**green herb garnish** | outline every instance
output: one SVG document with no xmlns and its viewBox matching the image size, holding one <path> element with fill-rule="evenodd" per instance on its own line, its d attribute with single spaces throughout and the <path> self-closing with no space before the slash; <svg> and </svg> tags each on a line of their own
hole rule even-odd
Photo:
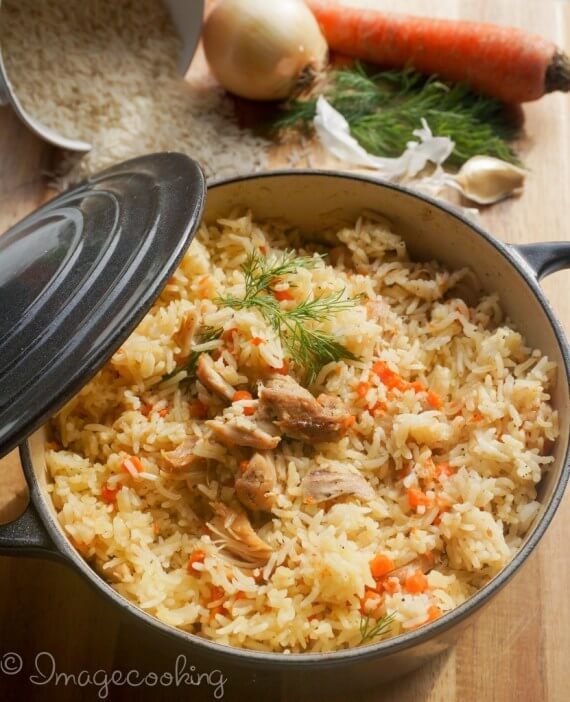
<svg viewBox="0 0 570 702">
<path fill-rule="evenodd" d="M 509 142 L 516 137 L 518 131 L 507 114 L 503 103 L 493 98 L 477 94 L 464 85 L 445 83 L 434 76 L 427 78 L 410 68 L 369 74 L 360 63 L 354 67 L 331 72 L 330 78 L 319 91 L 348 121 L 352 136 L 370 153 L 381 156 L 397 157 L 404 151 L 408 142 L 414 138 L 413 131 L 420 127 L 421 119 L 425 118 L 435 136 L 449 136 L 455 143 L 455 148 L 448 161 L 450 165 L 459 166 L 473 156 L 483 154 L 496 157 L 512 163 L 520 163 Z M 317 95 L 313 94 L 309 98 L 293 100 L 285 105 L 282 114 L 274 123 L 276 129 L 307 127 L 315 115 Z"/>
<path fill-rule="evenodd" d="M 182 371 L 186 371 L 187 373 L 186 381 L 191 380 L 195 377 L 196 367 L 199 357 L 203 352 L 192 351 L 184 363 L 162 377 L 161 382 L 166 381 Z M 209 342 L 219 338 L 223 331 L 221 328 L 205 327 L 200 334 L 198 338 L 198 343 L 201 344 Z"/>
<path fill-rule="evenodd" d="M 381 635 L 388 633 L 395 618 L 395 613 L 383 616 L 381 619 L 375 620 L 375 624 L 371 624 L 371 619 L 370 615 L 365 616 L 361 616 L 360 626 L 361 644 L 365 643 Z"/>
<path fill-rule="evenodd" d="M 344 289 L 331 295 L 323 295 L 311 300 L 307 299 L 291 310 L 283 310 L 278 302 L 272 294 L 273 285 L 284 276 L 293 274 L 300 268 L 313 268 L 320 259 L 313 257 L 301 257 L 290 251 L 286 251 L 282 257 L 271 256 L 265 259 L 256 253 L 250 254 L 242 267 L 245 281 L 245 295 L 241 298 L 229 296 L 218 299 L 218 304 L 236 309 L 257 308 L 279 336 L 282 344 L 292 358 L 305 369 L 307 383 L 312 382 L 322 367 L 328 363 L 344 359 L 357 360 L 355 356 L 329 333 L 306 326 L 308 322 L 318 323 L 329 319 L 336 313 L 354 307 L 361 298 L 344 298 Z"/>
</svg>

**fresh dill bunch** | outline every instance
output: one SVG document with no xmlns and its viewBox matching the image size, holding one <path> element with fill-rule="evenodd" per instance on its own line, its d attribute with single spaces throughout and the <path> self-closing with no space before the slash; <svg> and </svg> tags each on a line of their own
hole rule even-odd
<svg viewBox="0 0 570 702">
<path fill-rule="evenodd" d="M 311 256 L 299 256 L 293 251 L 286 251 L 280 256 L 272 254 L 266 258 L 253 251 L 249 255 L 242 267 L 245 276 L 246 292 L 246 297 L 250 294 L 257 294 L 270 289 L 275 280 L 287 275 L 294 274 L 301 268 L 310 269 L 315 267 L 322 256 L 316 258 Z"/>
<path fill-rule="evenodd" d="M 473 156 L 483 154 L 492 156 L 514 163 L 520 163 L 509 142 L 517 136 L 517 130 L 507 116 L 504 105 L 498 100 L 478 94 L 461 84 L 448 84 L 433 76 L 427 78 L 410 68 L 369 74 L 360 63 L 354 67 L 333 71 L 322 92 L 332 106 L 342 114 L 349 124 L 352 136 L 369 152 L 376 155 L 394 157 L 402 153 L 413 136 L 413 131 L 421 126 L 421 119 L 425 118 L 435 136 L 449 136 L 455 143 L 455 148 L 448 161 L 450 165 L 459 166 Z M 316 98 L 312 96 L 306 100 L 295 100 L 285 105 L 283 114 L 274 124 L 277 129 L 307 127 L 316 113 Z"/>
<path fill-rule="evenodd" d="M 395 613 L 383 616 L 381 619 L 375 620 L 375 624 L 371 625 L 371 615 L 361 616 L 360 626 L 361 644 L 365 643 L 381 635 L 388 633 L 395 618 Z"/>
<path fill-rule="evenodd" d="M 267 296 L 275 282 L 282 277 L 293 274 L 300 268 L 310 269 L 315 267 L 320 258 L 305 256 L 297 256 L 294 251 L 286 251 L 280 256 L 273 254 L 267 257 L 260 256 L 256 251 L 251 251 L 240 268 L 244 274 L 245 290 L 244 298 L 237 298 L 233 296 L 228 296 L 218 299 L 218 303 L 236 309 L 243 309 L 257 306 L 268 310 L 279 306 L 276 300 Z"/>
<path fill-rule="evenodd" d="M 356 356 L 330 334 L 317 329 L 308 329 L 299 320 L 291 322 L 285 313 L 283 323 L 285 331 L 280 330 L 282 342 L 292 358 L 305 369 L 305 379 L 307 384 L 312 384 L 322 367 L 331 362 L 337 362 L 341 360 L 358 360 Z"/>
<path fill-rule="evenodd" d="M 171 372 L 163 375 L 161 382 L 170 379 L 183 370 L 187 372 L 187 376 L 185 380 L 191 380 L 195 377 L 197 364 L 199 357 L 203 351 L 192 351 L 186 360 L 182 365 L 178 366 Z M 205 327 L 200 334 L 198 338 L 198 343 L 203 344 L 219 338 L 223 332 L 223 329 L 218 327 Z"/>
<path fill-rule="evenodd" d="M 329 319 L 337 313 L 351 308 L 360 301 L 360 297 L 344 298 L 344 289 L 333 294 L 303 301 L 294 309 L 283 312 L 274 320 L 282 342 L 292 358 L 305 368 L 307 383 L 313 382 L 321 368 L 328 363 L 343 360 L 357 360 L 357 357 L 344 346 L 334 339 L 332 335 L 317 329 L 311 329 L 304 325 L 308 321 L 321 322 Z"/>
<path fill-rule="evenodd" d="M 257 308 L 279 336 L 283 346 L 296 363 L 305 369 L 308 384 L 313 381 L 321 368 L 329 362 L 345 359 L 356 360 L 356 356 L 336 340 L 333 335 L 321 330 L 308 328 L 305 323 L 310 322 L 320 323 L 327 320 L 337 313 L 355 306 L 360 301 L 360 297 L 344 298 L 344 290 L 327 295 L 305 300 L 291 310 L 283 310 L 278 302 L 272 294 L 272 287 L 282 276 L 294 274 L 299 268 L 314 268 L 319 258 L 296 256 L 295 252 L 287 251 L 281 257 L 271 256 L 265 259 L 254 252 L 249 255 L 242 267 L 245 284 L 245 293 L 242 299 L 234 296 L 219 297 L 216 303 L 235 309 Z"/>
</svg>

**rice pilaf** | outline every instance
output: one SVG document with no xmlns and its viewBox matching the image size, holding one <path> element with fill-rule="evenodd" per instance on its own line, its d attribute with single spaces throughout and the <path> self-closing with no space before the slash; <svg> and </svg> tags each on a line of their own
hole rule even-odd
<svg viewBox="0 0 570 702">
<path fill-rule="evenodd" d="M 512 558 L 539 509 L 536 489 L 558 431 L 556 413 L 548 402 L 556 367 L 538 351 L 530 349 L 504 318 L 497 296 L 484 294 L 471 306 L 461 296 L 461 288 L 474 280 L 470 270 L 450 272 L 437 263 L 411 263 L 404 243 L 385 222 L 363 219 L 337 233 L 332 247 L 309 246 L 284 224 L 254 222 L 250 215 L 234 215 L 202 229 L 151 311 L 98 375 L 53 419 L 46 456 L 53 502 L 61 525 L 78 550 L 118 592 L 161 621 L 227 645 L 277 652 L 332 651 L 413 630 L 457 606 L 493 577 Z M 308 375 L 302 344 L 271 318 L 294 319 L 289 313 L 314 300 L 339 300 L 330 314 L 301 322 L 347 351 L 339 360 L 320 360 Z M 264 306 L 240 304 L 247 295 L 245 270 L 255 254 L 258 267 L 290 259 L 288 272 L 267 281 Z"/>
</svg>

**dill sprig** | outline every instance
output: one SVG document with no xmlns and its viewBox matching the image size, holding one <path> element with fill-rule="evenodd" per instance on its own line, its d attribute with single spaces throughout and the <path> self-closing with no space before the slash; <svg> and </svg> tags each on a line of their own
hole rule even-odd
<svg viewBox="0 0 570 702">
<path fill-rule="evenodd" d="M 185 380 L 192 380 L 195 376 L 197 363 L 200 356 L 205 351 L 191 351 L 188 357 L 184 363 L 162 377 L 161 382 L 162 382 L 171 378 L 182 371 L 186 371 L 187 373 Z M 205 327 L 204 328 L 198 337 L 198 344 L 203 344 L 219 338 L 223 332 L 223 328 Z"/>
<path fill-rule="evenodd" d="M 395 613 L 383 616 L 381 619 L 375 620 L 375 624 L 371 625 L 371 615 L 361 616 L 360 626 L 361 644 L 365 643 L 381 635 L 388 633 L 395 618 Z"/>
<path fill-rule="evenodd" d="M 353 67 L 331 72 L 330 78 L 320 90 L 331 104 L 347 119 L 353 137 L 370 153 L 382 156 L 398 156 L 404 151 L 408 142 L 414 138 L 413 131 L 420 127 L 422 118 L 426 119 L 435 136 L 449 136 L 455 143 L 455 149 L 447 162 L 458 167 L 472 156 L 483 154 L 497 157 L 509 162 L 520 163 L 509 141 L 516 137 L 518 131 L 507 114 L 505 107 L 500 101 L 474 92 L 464 85 L 445 83 L 434 76 L 427 78 L 410 68 L 369 74 L 364 66 L 357 64 Z M 308 127 L 316 112 L 316 95 L 307 98 L 294 100 L 286 104 L 281 115 L 274 124 L 276 129 Z"/>
<path fill-rule="evenodd" d="M 324 295 L 303 301 L 292 310 L 283 310 L 278 302 L 272 294 L 273 286 L 285 276 L 295 274 L 299 268 L 312 268 L 319 262 L 319 257 L 297 256 L 293 251 L 286 251 L 281 257 L 273 256 L 264 258 L 252 251 L 242 266 L 245 285 L 245 293 L 243 297 L 227 296 L 217 299 L 217 303 L 237 310 L 256 307 L 278 335 L 284 348 L 295 361 L 305 369 L 307 383 L 312 382 L 322 367 L 328 363 L 344 359 L 357 360 L 355 355 L 335 339 L 333 335 L 321 330 L 307 327 L 306 322 L 318 323 L 328 320 L 338 312 L 349 309 L 359 302 L 360 297 L 344 298 L 344 289 L 331 295 Z"/>
</svg>

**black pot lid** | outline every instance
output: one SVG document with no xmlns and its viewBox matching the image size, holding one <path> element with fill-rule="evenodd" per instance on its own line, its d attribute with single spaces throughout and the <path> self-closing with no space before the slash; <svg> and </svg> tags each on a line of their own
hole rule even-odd
<svg viewBox="0 0 570 702">
<path fill-rule="evenodd" d="M 174 152 L 144 156 L 112 167 L 49 202 L 0 236 L 0 456 L 4 455 L 24 439 L 61 407 L 99 370 L 142 319 L 175 269 L 199 225 L 205 197 L 205 181 L 199 166 L 186 156 Z"/>
</svg>

